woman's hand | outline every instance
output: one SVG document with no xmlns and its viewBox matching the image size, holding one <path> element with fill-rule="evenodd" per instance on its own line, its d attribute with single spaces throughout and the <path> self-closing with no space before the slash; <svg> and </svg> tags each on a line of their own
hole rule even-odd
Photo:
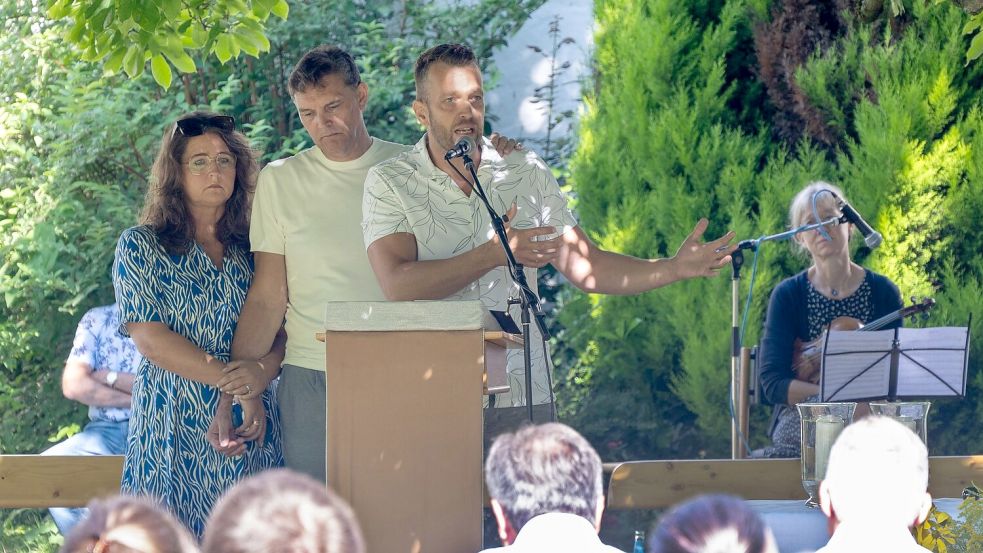
<svg viewBox="0 0 983 553">
<path fill-rule="evenodd" d="M 260 448 L 263 446 L 265 438 L 266 422 L 266 412 L 261 398 L 250 399 L 244 399 L 240 398 L 240 405 L 242 410 L 243 422 L 241 426 L 235 430 L 240 438 L 247 441 L 256 441 Z"/>
<path fill-rule="evenodd" d="M 224 376 L 215 384 L 222 392 L 236 396 L 241 400 L 259 398 L 269 383 L 266 370 L 261 362 L 254 360 L 238 360 L 229 362 L 223 369 Z"/>
<path fill-rule="evenodd" d="M 223 394 L 210 424 L 206 432 L 206 439 L 213 447 L 217 451 L 227 456 L 235 456 L 242 455 L 246 449 L 245 440 L 240 439 L 234 435 L 231 411 L 232 405 L 231 396 Z"/>
</svg>

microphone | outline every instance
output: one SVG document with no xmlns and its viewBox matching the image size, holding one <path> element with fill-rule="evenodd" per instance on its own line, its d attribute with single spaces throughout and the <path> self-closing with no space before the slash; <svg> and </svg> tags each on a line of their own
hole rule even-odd
<svg viewBox="0 0 983 553">
<path fill-rule="evenodd" d="M 476 146 L 475 142 L 471 137 L 465 136 L 460 139 L 453 147 L 446 152 L 444 159 L 449 161 L 454 158 L 461 157 L 471 152 Z"/>
<path fill-rule="evenodd" d="M 882 235 L 871 227 L 850 204 L 839 198 L 839 206 L 843 214 L 842 221 L 854 224 L 864 237 L 864 241 L 868 248 L 873 249 L 877 247 L 882 241 Z"/>
</svg>

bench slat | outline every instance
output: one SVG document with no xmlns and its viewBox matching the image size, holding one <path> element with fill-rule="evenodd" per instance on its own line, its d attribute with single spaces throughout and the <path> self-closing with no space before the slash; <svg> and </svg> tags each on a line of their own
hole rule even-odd
<svg viewBox="0 0 983 553">
<path fill-rule="evenodd" d="M 123 462 L 123 456 L 52 456 L 30 455 L 0 455 L 0 508 L 84 507 L 92 498 L 119 494 Z"/>
<path fill-rule="evenodd" d="M 607 501 L 608 508 L 617 509 L 658 509 L 665 508 L 704 493 L 729 493 L 748 499 L 791 500 L 807 498 L 801 484 L 800 459 L 747 459 L 742 460 L 687 460 L 626 462 L 616 465 L 611 472 Z M 957 457 L 931 457 L 929 490 L 934 497 L 959 497 L 963 489 L 974 480 L 983 483 L 983 456 L 961 456 Z"/>
</svg>

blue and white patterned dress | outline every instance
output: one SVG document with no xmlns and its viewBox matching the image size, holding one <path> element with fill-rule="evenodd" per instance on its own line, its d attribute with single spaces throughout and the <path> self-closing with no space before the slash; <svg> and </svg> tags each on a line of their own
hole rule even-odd
<svg viewBox="0 0 983 553">
<path fill-rule="evenodd" d="M 268 468 L 282 465 L 278 414 L 273 394 L 269 388 L 263 395 L 267 416 L 267 431 L 263 448 L 252 442 L 243 456 L 228 457 L 218 452 L 207 442 L 205 434 L 215 412 L 219 397 L 218 388 L 183 378 L 144 359 L 138 371 L 133 390 L 132 413 L 121 488 L 124 493 L 149 495 L 157 498 L 198 536 L 202 535 L 207 517 L 220 495 L 240 479 Z M 170 255 L 160 245 L 154 232 L 149 227 L 134 227 L 123 232 L 118 242 L 113 270 L 113 281 L 120 310 L 121 332 L 126 334 L 125 324 L 131 322 L 162 322 L 212 356 L 227 362 L 238 317 L 253 275 L 252 258 L 239 247 L 227 247 L 221 271 L 215 266 L 200 246 L 194 243 L 185 255 Z M 233 421 L 240 425 L 241 414 L 236 406 Z"/>
</svg>

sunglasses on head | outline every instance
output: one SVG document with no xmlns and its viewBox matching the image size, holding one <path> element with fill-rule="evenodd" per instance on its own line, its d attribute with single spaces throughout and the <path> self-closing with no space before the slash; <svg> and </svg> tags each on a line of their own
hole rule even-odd
<svg viewBox="0 0 983 553">
<path fill-rule="evenodd" d="M 235 125 L 235 121 L 233 117 L 228 115 L 219 115 L 215 116 L 198 116 L 177 120 L 174 133 L 180 131 L 183 136 L 190 137 L 199 136 L 208 128 L 216 128 L 228 132 L 234 131 Z"/>
</svg>

